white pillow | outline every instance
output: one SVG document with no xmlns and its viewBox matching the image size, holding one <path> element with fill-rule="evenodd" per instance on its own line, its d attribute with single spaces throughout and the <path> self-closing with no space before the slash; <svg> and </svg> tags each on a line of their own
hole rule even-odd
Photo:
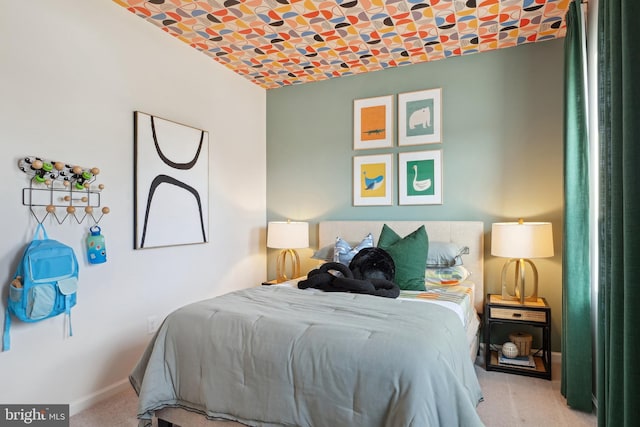
<svg viewBox="0 0 640 427">
<path fill-rule="evenodd" d="M 460 246 L 454 243 L 434 241 L 429 243 L 428 254 L 426 264 L 427 267 L 431 268 L 450 267 L 462 265 L 463 263 L 461 256 L 463 254 L 467 254 L 469 249 L 465 246 Z"/>
</svg>

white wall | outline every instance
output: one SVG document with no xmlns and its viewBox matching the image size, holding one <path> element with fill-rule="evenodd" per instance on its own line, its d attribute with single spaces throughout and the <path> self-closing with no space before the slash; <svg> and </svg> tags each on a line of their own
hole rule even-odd
<svg viewBox="0 0 640 427">
<path fill-rule="evenodd" d="M 83 242 L 90 224 L 67 220 L 62 226 L 50 219 L 44 221 L 50 236 L 74 247 L 80 262 L 80 287 L 77 306 L 72 311 L 74 337 L 63 339 L 63 316 L 32 324 L 12 322 L 12 350 L 0 354 L 0 403 L 70 403 L 72 413 L 82 409 L 97 398 L 128 385 L 127 377 L 149 339 L 146 317 L 155 315 L 162 317 L 183 304 L 262 282 L 266 271 L 264 243 L 266 208 L 266 92 L 114 3 L 108 1 L 36 0 L 3 2 L 0 8 L 0 175 L 3 210 L 0 225 L 0 275 L 3 315 L 10 281 L 24 246 L 33 234 L 35 221 L 22 203 L 21 188 L 28 186 L 28 177 L 16 168 L 19 157 L 34 155 L 102 169 L 97 181 L 106 185 L 101 201 L 112 210 L 100 223 L 106 238 L 108 263 L 90 266 L 85 259 Z M 209 207 L 210 243 L 133 251 L 133 111 L 137 110 L 210 131 L 210 158 Z"/>
</svg>

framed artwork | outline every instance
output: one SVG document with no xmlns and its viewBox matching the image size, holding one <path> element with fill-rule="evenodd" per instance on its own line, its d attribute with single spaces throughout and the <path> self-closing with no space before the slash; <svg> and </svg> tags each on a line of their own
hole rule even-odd
<svg viewBox="0 0 640 427">
<path fill-rule="evenodd" d="M 398 144 L 401 146 L 422 144 L 437 143 L 441 142 L 442 104 L 441 100 L 442 96 L 442 88 L 405 93 L 398 94 Z"/>
<path fill-rule="evenodd" d="M 141 112 L 135 111 L 134 116 L 134 243 L 134 248 L 138 249 L 208 242 L 209 233 L 208 216 L 208 132 Z"/>
<path fill-rule="evenodd" d="M 409 152 L 399 153 L 398 157 L 399 183 L 399 205 L 417 205 L 442 204 L 442 155 L 441 150 L 431 150 L 429 151 Z"/>
<path fill-rule="evenodd" d="M 360 156 L 353 156 L 353 202 L 355 206 L 392 205 L 392 176 L 391 172 L 392 164 L 392 154 L 380 154 L 382 155 Z"/>
<path fill-rule="evenodd" d="M 393 146 L 393 95 L 363 99 L 354 100 L 354 150 L 365 149 L 384 148 Z"/>
</svg>

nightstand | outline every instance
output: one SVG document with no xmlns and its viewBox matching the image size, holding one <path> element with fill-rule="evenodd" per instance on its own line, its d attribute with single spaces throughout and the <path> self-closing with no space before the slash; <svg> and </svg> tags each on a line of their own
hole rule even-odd
<svg viewBox="0 0 640 427">
<path fill-rule="evenodd" d="M 279 285 L 297 287 L 297 283 L 302 280 L 306 280 L 306 276 L 300 276 L 300 277 L 292 279 L 288 279 L 282 282 L 278 283 L 277 279 L 262 282 L 261 285 L 265 286 L 274 285 Z"/>
<path fill-rule="evenodd" d="M 523 305 L 516 301 L 503 300 L 500 295 L 488 294 L 484 313 L 485 319 L 484 331 L 485 353 L 485 370 L 490 371 L 498 371 L 548 379 L 551 380 L 551 358 L 550 341 L 551 311 L 549 306 L 544 298 L 539 298 L 534 302 L 527 302 Z M 498 359 L 498 350 L 504 343 L 496 343 L 492 345 L 491 339 L 494 327 L 500 324 L 516 331 L 519 326 L 535 327 L 541 329 L 542 335 L 542 345 L 532 356 L 536 367 L 529 367 L 501 364 Z"/>
</svg>

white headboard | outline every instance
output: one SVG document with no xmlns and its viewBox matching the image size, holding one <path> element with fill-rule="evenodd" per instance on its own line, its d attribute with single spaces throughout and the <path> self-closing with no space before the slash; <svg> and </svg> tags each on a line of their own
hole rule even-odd
<svg viewBox="0 0 640 427">
<path fill-rule="evenodd" d="M 422 225 L 425 226 L 430 241 L 439 241 L 450 242 L 469 247 L 469 254 L 463 255 L 464 266 L 472 273 L 470 278 L 475 284 L 475 290 L 474 301 L 476 309 L 479 313 L 483 311 L 484 291 L 484 263 L 483 259 L 484 249 L 484 224 L 480 221 L 324 221 L 319 223 L 319 232 L 318 236 L 320 248 L 335 243 L 336 237 L 340 237 L 349 242 L 360 242 L 368 233 L 372 233 L 376 242 L 385 223 L 401 236 L 406 236 Z"/>
</svg>

